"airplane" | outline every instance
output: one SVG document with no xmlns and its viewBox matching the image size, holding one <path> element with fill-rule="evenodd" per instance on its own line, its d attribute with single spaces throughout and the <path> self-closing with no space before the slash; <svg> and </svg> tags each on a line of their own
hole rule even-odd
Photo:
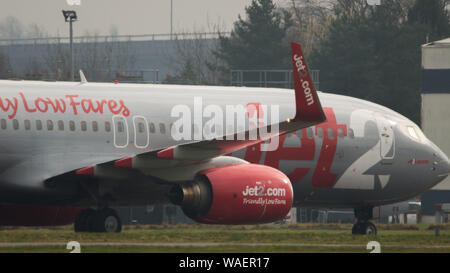
<svg viewBox="0 0 450 273">
<path fill-rule="evenodd" d="M 260 224 L 282 220 L 293 206 L 304 207 L 354 208 L 356 219 L 352 234 L 376 234 L 377 230 L 371 220 L 373 207 L 409 199 L 436 185 L 450 174 L 450 162 L 446 155 L 424 135 L 418 126 L 405 117 L 381 105 L 352 97 L 315 91 L 300 44 L 291 42 L 294 90 L 270 88 L 100 83 L 89 83 L 81 72 L 81 82 L 0 81 L 0 216 L 0 225 L 60 225 L 74 222 L 75 232 L 120 232 L 123 226 L 113 206 L 144 206 L 156 204 L 178 204 L 187 216 L 200 223 L 215 224 Z"/>
</svg>

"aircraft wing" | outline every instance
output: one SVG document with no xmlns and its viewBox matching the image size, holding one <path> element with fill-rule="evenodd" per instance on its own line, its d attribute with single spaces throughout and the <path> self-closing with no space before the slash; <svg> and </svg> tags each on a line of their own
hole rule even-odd
<svg viewBox="0 0 450 273">
<path fill-rule="evenodd" d="M 301 45 L 297 43 L 291 43 L 293 72 L 294 77 L 296 112 L 295 116 L 277 124 L 272 124 L 262 128 L 257 128 L 246 131 L 244 138 L 239 138 L 238 133 L 210 140 L 207 140 L 170 147 L 162 150 L 149 152 L 132 156 L 125 157 L 121 159 L 104 163 L 97 166 L 90 166 L 76 171 L 77 174 L 86 175 L 92 175 L 102 167 L 109 166 L 132 168 L 145 162 L 147 168 L 154 169 L 174 166 L 184 162 L 198 162 L 228 154 L 233 152 L 258 143 L 262 143 L 281 135 L 315 125 L 326 121 L 326 117 L 323 110 L 313 83 L 301 49 Z M 268 149 L 270 149 L 270 144 L 266 144 Z M 268 133 L 261 134 L 261 131 Z"/>
</svg>

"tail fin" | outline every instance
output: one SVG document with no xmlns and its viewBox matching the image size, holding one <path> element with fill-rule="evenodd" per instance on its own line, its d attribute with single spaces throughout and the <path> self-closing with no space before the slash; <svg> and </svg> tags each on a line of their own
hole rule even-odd
<svg viewBox="0 0 450 273">
<path fill-rule="evenodd" d="M 317 93 L 315 89 L 301 49 L 301 45 L 297 43 L 293 42 L 291 44 L 294 81 L 296 104 L 296 113 L 294 121 L 298 121 L 309 122 L 317 124 L 326 121 L 326 117 L 321 106 Z"/>
</svg>

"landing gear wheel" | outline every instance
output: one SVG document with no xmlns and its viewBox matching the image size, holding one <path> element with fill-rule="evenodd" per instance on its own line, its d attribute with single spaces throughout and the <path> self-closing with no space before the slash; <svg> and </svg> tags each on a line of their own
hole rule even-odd
<svg viewBox="0 0 450 273">
<path fill-rule="evenodd" d="M 360 207 L 356 207 L 354 210 L 357 221 L 353 226 L 352 230 L 352 234 L 357 235 L 376 235 L 377 231 L 376 226 L 372 223 L 369 220 L 373 218 L 373 206 L 367 205 L 365 205 Z"/>
<path fill-rule="evenodd" d="M 115 210 L 108 208 L 106 208 L 101 210 L 97 211 L 95 217 L 92 222 L 92 230 L 90 231 L 99 232 L 120 232 L 122 228 L 121 222 L 120 219 Z"/>
<path fill-rule="evenodd" d="M 370 235 L 375 235 L 377 234 L 377 230 L 375 225 L 373 223 L 369 222 L 368 221 L 365 225 L 365 231 L 364 229 L 365 233 L 363 234 Z"/>
<path fill-rule="evenodd" d="M 375 235 L 377 234 L 377 230 L 375 225 L 372 223 L 368 221 L 368 222 L 361 223 L 357 223 L 353 225 L 352 230 L 352 234 L 357 235 Z"/>
<path fill-rule="evenodd" d="M 96 214 L 96 210 L 89 208 L 81 211 L 80 211 L 76 217 L 74 224 L 74 231 L 77 232 L 87 232 L 91 230 L 90 224 L 92 216 Z"/>
</svg>

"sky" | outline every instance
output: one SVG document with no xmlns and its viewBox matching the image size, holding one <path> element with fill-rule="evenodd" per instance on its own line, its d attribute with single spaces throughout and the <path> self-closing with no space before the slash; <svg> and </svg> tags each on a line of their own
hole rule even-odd
<svg viewBox="0 0 450 273">
<path fill-rule="evenodd" d="M 116 27 L 119 34 L 130 35 L 141 34 L 170 33 L 170 0 L 1 0 L 0 7 L 0 22 L 8 16 L 13 16 L 19 19 L 25 26 L 34 23 L 44 28 L 50 36 L 68 36 L 68 27 L 64 20 L 61 10 L 73 9 L 77 12 L 79 19 L 74 28 L 74 35 L 77 36 L 89 33 L 93 34 L 106 35 L 110 34 L 112 26 Z M 245 7 L 250 4 L 252 0 L 173 0 L 173 24 L 174 32 L 193 31 L 204 31 L 213 30 L 212 26 L 219 25 L 222 31 L 230 31 L 239 14 L 245 16 Z M 67 1 L 80 1 L 81 5 L 70 6 Z M 276 0 L 275 2 L 282 2 L 286 0 Z"/>
</svg>

